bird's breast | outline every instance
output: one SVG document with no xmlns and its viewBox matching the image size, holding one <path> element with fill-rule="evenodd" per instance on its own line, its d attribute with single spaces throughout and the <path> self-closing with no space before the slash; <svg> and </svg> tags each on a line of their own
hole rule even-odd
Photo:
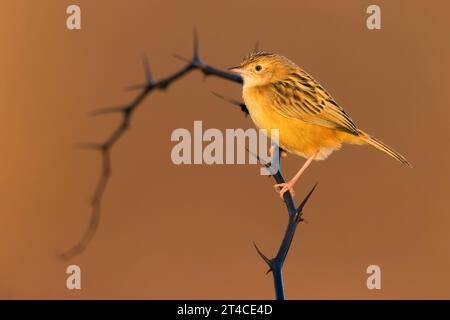
<svg viewBox="0 0 450 320">
<path fill-rule="evenodd" d="M 265 92 L 257 87 L 244 88 L 243 97 L 245 103 L 249 111 L 250 116 L 257 127 L 268 131 L 269 135 L 272 129 L 279 129 L 279 143 L 281 147 L 287 151 L 305 157 L 309 157 L 317 153 L 317 160 L 325 159 L 333 150 L 340 148 L 341 144 L 339 137 L 339 133 L 335 130 L 321 126 L 310 124 L 296 118 L 289 118 L 282 115 L 276 109 L 270 96 Z"/>
</svg>

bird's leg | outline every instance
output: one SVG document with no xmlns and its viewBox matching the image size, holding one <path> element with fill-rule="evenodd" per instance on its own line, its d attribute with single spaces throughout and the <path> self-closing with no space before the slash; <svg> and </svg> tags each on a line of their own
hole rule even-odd
<svg viewBox="0 0 450 320">
<path fill-rule="evenodd" d="M 314 154 L 314 155 L 308 158 L 307 160 L 293 178 L 286 183 L 282 183 L 274 185 L 274 187 L 279 193 L 281 198 L 283 199 L 283 196 L 286 191 L 290 191 L 292 196 L 294 197 L 295 193 L 293 189 L 294 184 L 295 184 L 306 169 L 309 166 L 316 156 L 316 154 Z"/>
</svg>

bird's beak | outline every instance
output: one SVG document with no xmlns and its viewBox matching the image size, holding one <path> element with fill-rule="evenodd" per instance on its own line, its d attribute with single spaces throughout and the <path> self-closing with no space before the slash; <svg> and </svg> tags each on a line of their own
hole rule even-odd
<svg viewBox="0 0 450 320">
<path fill-rule="evenodd" d="M 234 66 L 236 67 L 232 67 L 228 68 L 229 71 L 233 73 L 235 73 L 241 75 L 241 76 L 249 74 L 248 73 L 248 71 L 238 66 Z"/>
</svg>

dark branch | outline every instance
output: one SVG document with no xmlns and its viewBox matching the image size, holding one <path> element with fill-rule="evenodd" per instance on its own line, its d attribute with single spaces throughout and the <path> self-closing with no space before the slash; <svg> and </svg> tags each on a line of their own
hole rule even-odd
<svg viewBox="0 0 450 320">
<path fill-rule="evenodd" d="M 127 105 L 120 107 L 106 108 L 93 111 L 90 115 L 100 115 L 114 113 L 118 113 L 122 114 L 122 120 L 105 141 L 100 143 L 91 143 L 82 145 L 82 147 L 100 151 L 102 158 L 102 167 L 100 176 L 94 194 L 91 205 L 91 217 L 88 227 L 80 241 L 74 246 L 61 255 L 63 259 L 69 259 L 83 252 L 91 241 L 98 227 L 100 218 L 102 198 L 106 190 L 111 173 L 111 165 L 110 152 L 114 145 L 118 142 L 128 129 L 131 123 L 133 113 L 142 103 L 147 96 L 154 90 L 166 90 L 176 81 L 187 75 L 192 71 L 197 70 L 201 71 L 206 76 L 213 76 L 237 83 L 242 84 L 243 80 L 239 75 L 227 72 L 208 65 L 200 58 L 198 36 L 195 31 L 194 36 L 193 54 L 192 59 L 183 59 L 188 63 L 183 67 L 170 75 L 157 81 L 153 81 L 150 65 L 146 57 L 143 60 L 146 84 L 131 87 L 140 90 L 134 99 Z M 246 108 L 241 106 L 241 110 L 247 114 L 248 112 Z"/>
<path fill-rule="evenodd" d="M 290 192 L 284 193 L 283 197 L 288 213 L 288 223 L 280 246 L 274 258 L 270 259 L 262 253 L 255 243 L 254 244 L 257 252 L 269 267 L 268 273 L 272 271 L 274 282 L 276 300 L 284 300 L 285 298 L 282 269 L 288 253 L 298 225 L 302 221 L 303 209 L 317 186 L 317 182 L 311 189 L 298 207 L 295 206 L 294 201 Z M 286 182 L 285 181 L 280 169 L 272 176 L 278 184 Z M 264 163 L 257 155 L 251 154 L 257 158 L 259 162 L 267 168 L 271 167 L 271 163 Z M 275 153 L 278 157 L 279 164 L 281 160 L 281 148 L 279 148 L 278 153 Z"/>
</svg>

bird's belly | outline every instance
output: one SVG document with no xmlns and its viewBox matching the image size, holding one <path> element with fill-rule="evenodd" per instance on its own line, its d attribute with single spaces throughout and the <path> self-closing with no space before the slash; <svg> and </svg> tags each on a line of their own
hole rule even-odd
<svg viewBox="0 0 450 320">
<path fill-rule="evenodd" d="M 288 152 L 307 158 L 316 154 L 316 160 L 322 160 L 326 158 L 335 150 L 340 148 L 341 144 L 337 131 L 332 129 L 317 125 L 307 123 L 301 120 L 293 118 L 288 118 L 281 115 L 270 107 L 267 106 L 263 107 L 256 105 L 252 106 L 247 104 L 249 111 L 251 117 L 257 127 L 267 130 L 270 137 L 270 129 L 279 129 L 279 145 Z"/>
</svg>

